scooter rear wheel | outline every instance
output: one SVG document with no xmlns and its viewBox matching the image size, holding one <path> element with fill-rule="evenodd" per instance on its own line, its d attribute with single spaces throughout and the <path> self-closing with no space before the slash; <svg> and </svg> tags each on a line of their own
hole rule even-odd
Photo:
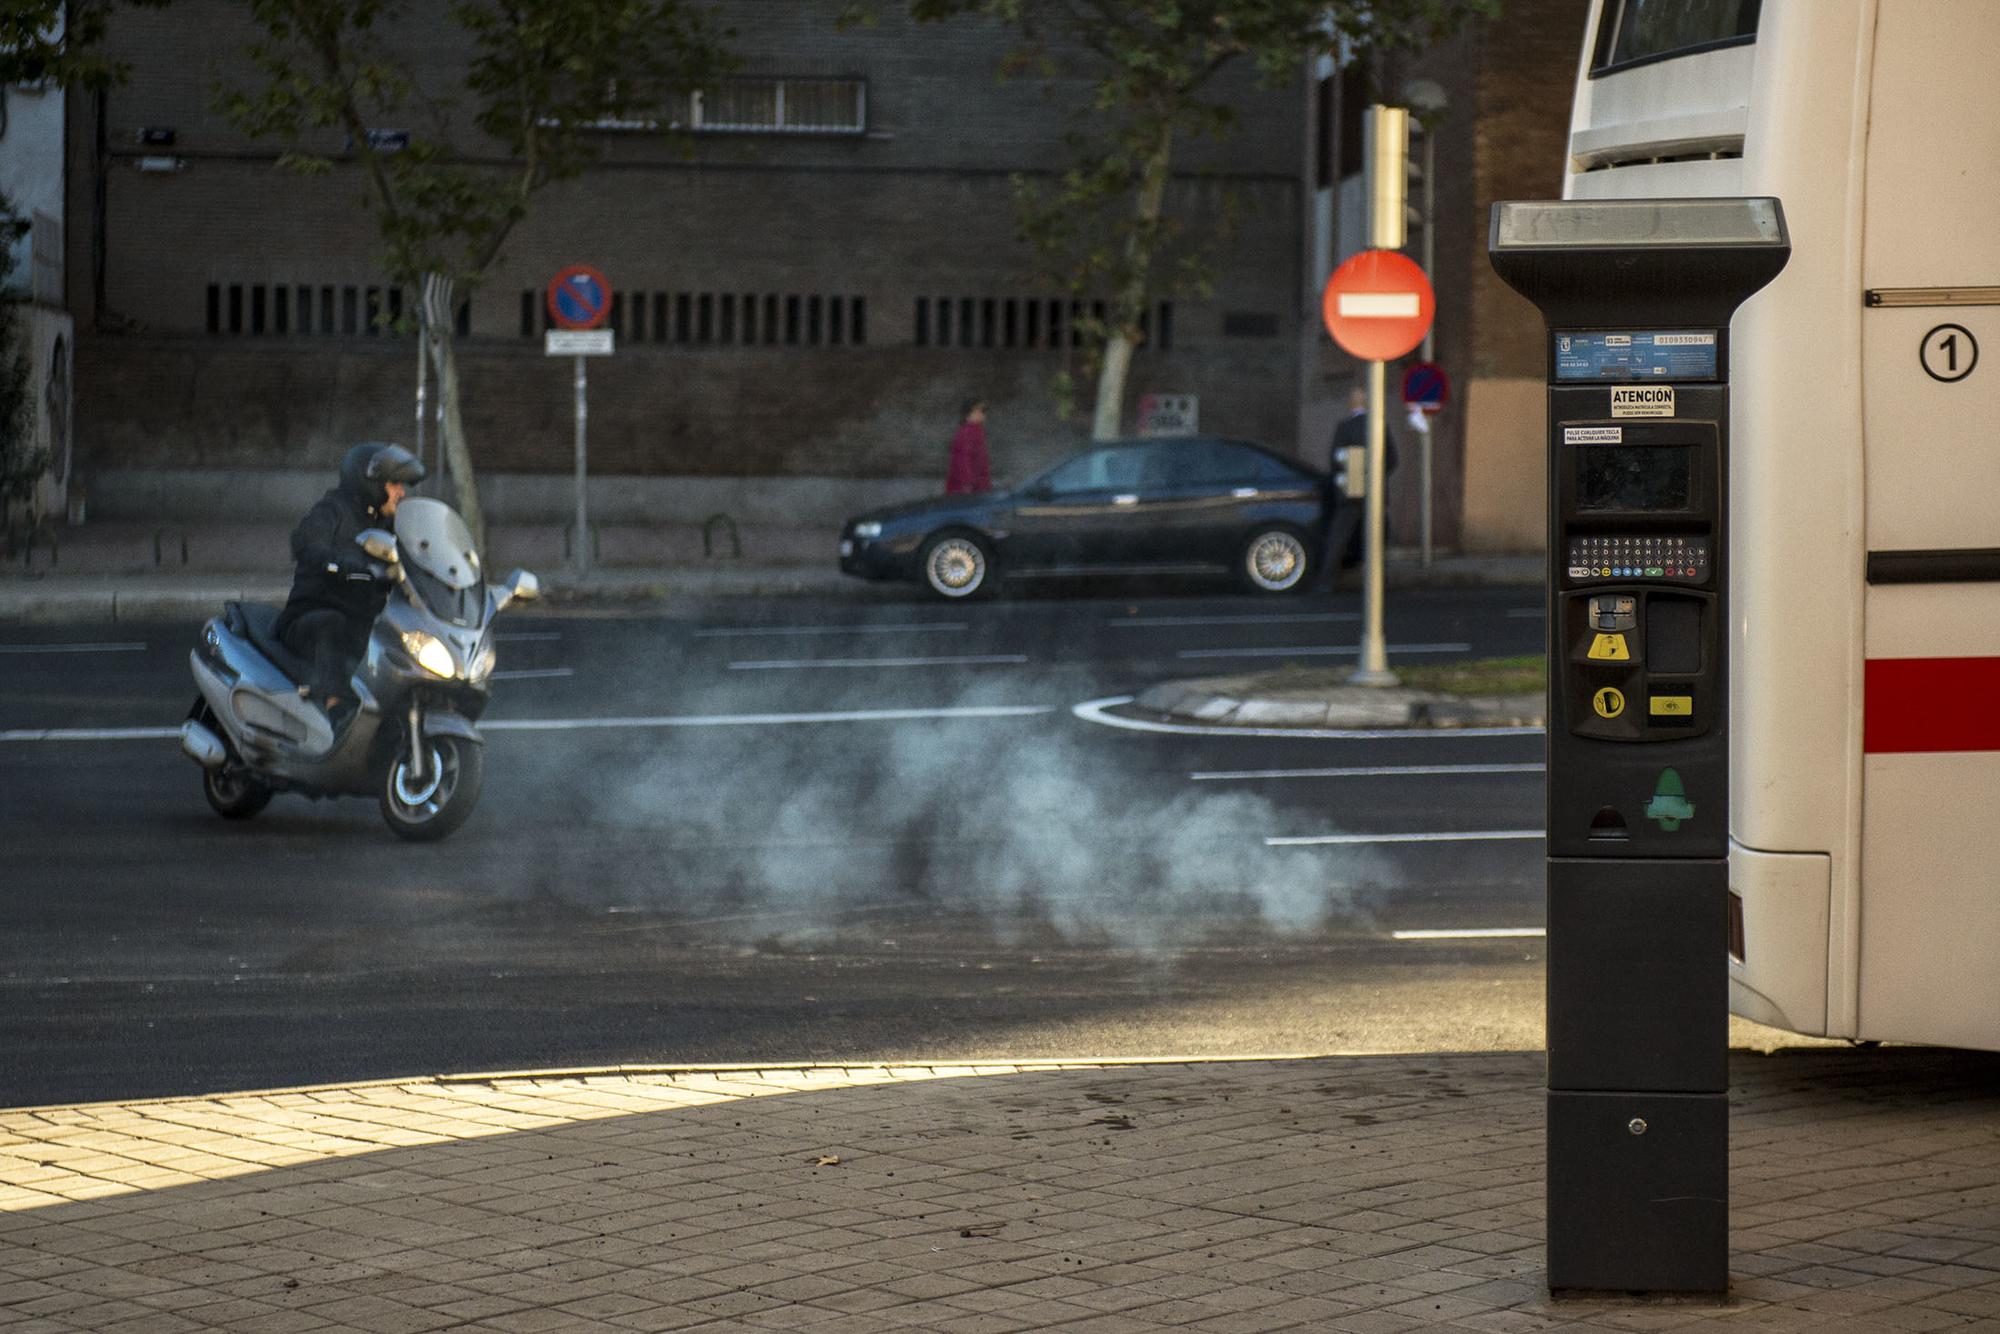
<svg viewBox="0 0 2000 1334">
<path fill-rule="evenodd" d="M 202 770 L 204 795 L 213 810 L 225 819 L 249 819 L 269 805 L 275 791 L 232 761 L 219 770 Z M 203 699 L 198 697 L 190 716 L 219 735 L 221 731 L 212 711 Z"/>
<path fill-rule="evenodd" d="M 483 783 L 483 745 L 450 736 L 427 737 L 423 779 L 410 777 L 411 754 L 407 740 L 400 743 L 380 782 L 380 808 L 385 821 L 399 837 L 413 841 L 441 840 L 462 825 L 477 804 Z"/>
<path fill-rule="evenodd" d="M 274 794 L 272 789 L 234 766 L 228 766 L 217 770 L 203 770 L 203 790 L 208 803 L 217 814 L 227 819 L 247 819 L 253 817 L 268 805 Z"/>
</svg>

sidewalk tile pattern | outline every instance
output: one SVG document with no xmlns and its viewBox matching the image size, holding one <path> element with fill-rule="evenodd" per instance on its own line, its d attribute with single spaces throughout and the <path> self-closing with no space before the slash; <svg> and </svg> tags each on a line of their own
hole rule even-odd
<svg viewBox="0 0 2000 1334">
<path fill-rule="evenodd" d="M 1542 1067 L 1536 1054 L 1432 1055 L 1025 1069 L 799 1071 L 511 1078 L 0 1113 L 0 1189 L 0 1331 L 505 1331 L 744 1330 L 1139 1333 L 1145 1331 L 1663 1330 L 1890 1331 L 2000 1328 L 2000 1056 L 1886 1048 L 1736 1057 L 1732 1101 L 1732 1285 L 1727 1301 L 1561 1296 L 1542 1288 Z"/>
</svg>

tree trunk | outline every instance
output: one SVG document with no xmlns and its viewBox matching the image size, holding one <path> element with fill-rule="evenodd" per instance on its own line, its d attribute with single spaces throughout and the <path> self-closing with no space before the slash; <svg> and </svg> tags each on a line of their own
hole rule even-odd
<svg viewBox="0 0 2000 1334">
<path fill-rule="evenodd" d="M 477 491 L 476 477 L 466 441 L 460 406 L 459 381 L 455 358 L 453 336 L 448 327 L 433 323 L 428 326 L 443 418 L 442 439 L 449 472 L 456 489 L 458 510 L 483 558 L 485 551 L 484 521 Z"/>
<path fill-rule="evenodd" d="M 1169 172 L 1173 130 L 1170 123 L 1161 125 L 1159 136 L 1144 166 L 1131 234 L 1126 245 L 1127 278 L 1123 289 L 1115 295 L 1111 323 L 1099 375 L 1092 438 L 1101 441 L 1119 437 L 1123 405 L 1134 347 L 1134 333 L 1148 304 L 1150 271 Z"/>
</svg>

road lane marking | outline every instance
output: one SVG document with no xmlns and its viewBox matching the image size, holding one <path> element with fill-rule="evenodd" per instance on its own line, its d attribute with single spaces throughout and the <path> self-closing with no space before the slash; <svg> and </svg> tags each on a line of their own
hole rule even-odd
<svg viewBox="0 0 2000 1334">
<path fill-rule="evenodd" d="M 711 627 L 694 630 L 693 637 L 752 637 L 943 632 L 962 632 L 971 628 L 968 622 L 935 622 L 931 623 L 878 624 L 851 626 L 759 627 Z"/>
<path fill-rule="evenodd" d="M 1176 627 L 1345 622 L 1359 621 L 1362 615 L 1357 612 L 1337 612 L 1227 616 L 1158 616 L 1121 618 L 1107 617 L 1104 624 L 1114 627 Z"/>
<path fill-rule="evenodd" d="M 1235 771 L 1196 771 L 1189 774 L 1190 781 L 1243 781 L 1273 779 L 1336 778 L 1507 774 L 1542 773 L 1546 767 L 1541 763 L 1479 764 L 1349 767 L 1327 768 L 1243 770 Z"/>
<path fill-rule="evenodd" d="M 1295 647 L 1208 649 L 1181 650 L 1178 655 L 1182 659 L 1253 658 L 1304 656 L 1357 656 L 1360 651 L 1359 646 L 1305 646 Z M 1457 653 L 1471 652 L 1472 646 L 1468 643 L 1388 645 L 1388 654 Z"/>
<path fill-rule="evenodd" d="M 727 667 L 733 671 L 770 670 L 859 669 L 991 665 L 1026 665 L 1030 659 L 1024 655 L 969 655 L 967 656 L 749 661 L 731 661 Z"/>
<path fill-rule="evenodd" d="M 1056 706 L 992 706 L 830 711 L 813 713 L 653 716 L 596 718 L 485 720 L 478 725 L 482 732 L 539 732 L 858 723 L 942 720 L 989 720 L 1034 717 L 1056 713 Z M 0 743 L 133 741 L 179 739 L 179 727 L 169 728 L 27 728 L 0 730 Z"/>
<path fill-rule="evenodd" d="M 1542 735 L 1544 728 L 1537 726 L 1477 728 L 1364 728 L 1256 727 L 1221 724 L 1177 723 L 1128 718 L 1109 713 L 1110 709 L 1130 704 L 1134 696 L 1124 695 L 1092 700 L 1072 706 L 1071 714 L 1084 721 L 1124 730 L 1167 735 L 1350 740 L 1430 738 L 1439 739 Z"/>
<path fill-rule="evenodd" d="M 1516 927 L 1510 928 L 1408 930 L 1399 930 L 1391 933 L 1393 940 L 1449 940 L 1546 938 L 1546 928 Z"/>
<path fill-rule="evenodd" d="M 569 667 L 526 669 L 507 671 L 495 671 L 490 675 L 492 680 L 513 680 L 566 678 L 574 675 L 574 669 Z"/>
<path fill-rule="evenodd" d="M 1440 831 L 1364 834 L 1338 834 L 1303 836 L 1267 837 L 1263 842 L 1270 847 L 1351 846 L 1389 844 L 1541 840 L 1545 838 L 1544 830 L 1501 830 L 1497 831 Z"/>
<path fill-rule="evenodd" d="M 108 642 L 104 643 L 66 643 L 10 644 L 0 645 L 0 654 L 104 653 L 111 652 L 134 652 L 145 651 L 149 646 L 143 642 Z"/>
<path fill-rule="evenodd" d="M 0 742 L 38 742 L 42 741 L 85 742 L 177 739 L 180 735 L 179 727 L 171 728 L 79 728 L 11 729 L 0 732 Z"/>
</svg>

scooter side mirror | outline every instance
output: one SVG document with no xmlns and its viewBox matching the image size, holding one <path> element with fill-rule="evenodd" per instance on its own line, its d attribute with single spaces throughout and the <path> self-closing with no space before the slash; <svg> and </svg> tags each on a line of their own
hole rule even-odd
<svg viewBox="0 0 2000 1334">
<path fill-rule="evenodd" d="M 356 541 L 372 559 L 386 563 L 395 563 L 398 559 L 396 540 L 393 534 L 385 530 L 377 529 L 367 529 L 356 535 Z"/>
<path fill-rule="evenodd" d="M 517 569 L 508 575 L 503 583 L 492 587 L 491 593 L 495 612 L 501 611 L 515 601 L 533 601 L 539 597 L 540 590 L 538 578 L 527 570 Z"/>
</svg>

